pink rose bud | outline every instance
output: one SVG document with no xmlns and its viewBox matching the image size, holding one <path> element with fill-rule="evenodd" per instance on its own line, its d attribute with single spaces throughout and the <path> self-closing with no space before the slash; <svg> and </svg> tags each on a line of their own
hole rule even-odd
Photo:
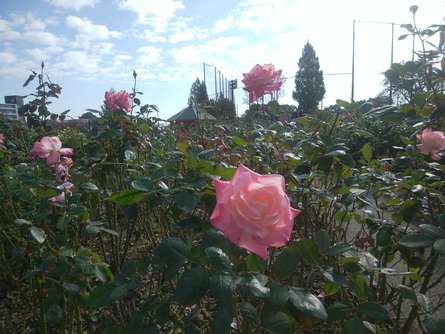
<svg viewBox="0 0 445 334">
<path fill-rule="evenodd" d="M 2 133 L 0 133 L 0 145 L 4 145 L 5 141 L 5 135 Z"/>
<path fill-rule="evenodd" d="M 232 242 L 258 255 L 267 260 L 267 248 L 284 246 L 289 240 L 292 232 L 294 218 L 300 214 L 300 210 L 292 208 L 288 197 L 285 191 L 285 181 L 282 175 L 261 175 L 254 172 L 240 164 L 232 180 L 227 182 L 219 180 L 215 180 L 216 199 L 217 203 L 210 219 L 213 226 L 220 231 Z"/>
<path fill-rule="evenodd" d="M 417 147 L 422 154 L 427 155 L 431 155 L 432 160 L 440 160 L 441 158 L 439 152 L 445 149 L 445 134 L 441 131 L 434 131 L 430 128 L 425 128 L 422 132 L 417 134 L 417 139 L 422 143 L 417 145 Z"/>
<path fill-rule="evenodd" d="M 49 200 L 54 203 L 63 202 L 65 199 L 65 193 L 61 193 L 61 194 L 51 197 Z"/>
<path fill-rule="evenodd" d="M 118 110 L 123 110 L 127 112 L 131 112 L 131 104 L 129 94 L 125 91 L 115 92 L 114 90 L 110 90 L 105 93 L 105 102 L 104 102 L 107 109 L 111 111 Z"/>
<path fill-rule="evenodd" d="M 35 142 L 32 149 L 30 154 L 31 158 L 46 158 L 47 164 L 51 166 L 59 163 L 61 156 L 72 156 L 73 152 L 73 148 L 62 148 L 62 143 L 58 137 L 42 137 L 40 140 Z"/>
</svg>

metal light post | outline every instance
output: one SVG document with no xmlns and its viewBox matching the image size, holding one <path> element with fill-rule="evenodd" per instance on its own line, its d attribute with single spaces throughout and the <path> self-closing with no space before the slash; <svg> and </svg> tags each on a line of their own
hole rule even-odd
<svg viewBox="0 0 445 334">
<path fill-rule="evenodd" d="M 391 66 L 393 65 L 394 57 L 394 25 L 400 25 L 393 22 L 372 21 L 368 21 L 356 20 L 354 18 L 353 22 L 352 51 L 352 66 L 351 89 L 351 102 L 354 102 L 355 86 L 355 63 L 356 29 L 356 23 L 379 24 L 391 25 L 391 51 L 390 49 L 391 54 L 390 58 Z M 390 98 L 392 104 L 392 93 L 393 89 L 390 83 Z"/>
</svg>

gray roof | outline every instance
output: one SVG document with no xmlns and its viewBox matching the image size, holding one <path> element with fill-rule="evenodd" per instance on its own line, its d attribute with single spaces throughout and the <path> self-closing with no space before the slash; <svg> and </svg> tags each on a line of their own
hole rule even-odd
<svg viewBox="0 0 445 334">
<path fill-rule="evenodd" d="M 173 122 L 174 121 L 186 121 L 197 120 L 199 115 L 199 118 L 202 119 L 215 120 L 215 117 L 205 112 L 201 113 L 198 113 L 197 108 L 196 110 L 196 105 L 193 103 L 194 104 L 190 105 L 168 119 L 167 121 Z"/>
</svg>

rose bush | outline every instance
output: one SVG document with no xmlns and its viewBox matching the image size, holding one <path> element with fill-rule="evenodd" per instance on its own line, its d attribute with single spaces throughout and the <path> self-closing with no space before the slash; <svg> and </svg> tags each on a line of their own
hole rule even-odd
<svg viewBox="0 0 445 334">
<path fill-rule="evenodd" d="M 445 98 L 440 91 L 419 92 L 411 104 L 399 106 L 376 106 L 371 103 L 338 101 L 335 106 L 296 119 L 284 120 L 275 101 L 266 107 L 267 112 L 256 113 L 257 105 L 247 118 L 215 123 L 204 121 L 188 126 L 186 135 L 150 116 L 155 107 L 142 104 L 135 86 L 129 97 L 134 113 L 121 106 L 90 110 L 91 121 L 85 129 L 62 130 L 48 122 L 48 92 L 60 94 L 60 87 L 48 81 L 44 89 L 37 85 L 37 98 L 27 105 L 27 125 L 0 119 L 0 131 L 6 138 L 0 151 L 0 331 L 7 333 L 280 333 L 442 333 L 444 298 L 443 290 L 445 245 L 445 173 L 440 132 L 445 128 Z M 432 75 L 431 82 L 441 82 L 444 73 L 437 70 L 418 73 Z M 423 35 L 444 30 L 442 26 L 429 28 Z M 63 145 L 73 149 L 63 152 Z"/>
</svg>

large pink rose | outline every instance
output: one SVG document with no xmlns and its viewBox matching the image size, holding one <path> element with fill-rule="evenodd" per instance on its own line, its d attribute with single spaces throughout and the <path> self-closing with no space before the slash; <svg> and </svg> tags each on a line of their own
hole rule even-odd
<svg viewBox="0 0 445 334">
<path fill-rule="evenodd" d="M 115 110 L 123 110 L 127 112 L 131 112 L 131 106 L 129 94 L 125 91 L 115 92 L 114 90 L 110 90 L 110 91 L 105 92 L 105 105 L 107 109 L 112 111 Z"/>
<path fill-rule="evenodd" d="M 51 166 L 59 163 L 61 156 L 72 156 L 73 152 L 73 148 L 62 148 L 62 143 L 58 137 L 42 137 L 39 141 L 35 142 L 32 149 L 30 153 L 31 158 L 46 158 L 47 164 Z"/>
<path fill-rule="evenodd" d="M 421 133 L 417 134 L 417 139 L 422 143 L 417 145 L 417 147 L 423 155 L 431 155 L 433 160 L 440 160 L 439 152 L 445 149 L 445 136 L 443 132 L 439 131 L 434 131 L 430 128 L 425 128 Z"/>
<path fill-rule="evenodd" d="M 247 73 L 243 73 L 243 77 L 242 81 L 246 87 L 244 88 L 249 94 L 249 101 L 252 102 L 265 95 L 280 90 L 282 83 L 282 77 L 281 79 L 282 71 L 280 70 L 275 70 L 274 65 L 270 64 L 266 64 L 262 66 L 257 64 Z"/>
<path fill-rule="evenodd" d="M 223 233 L 230 240 L 239 246 L 259 255 L 262 259 L 267 259 L 267 247 L 282 247 L 289 241 L 293 226 L 293 219 L 299 215 L 301 211 L 291 207 L 289 199 L 285 191 L 285 184 L 284 177 L 280 175 L 260 175 L 240 164 L 232 180 L 228 182 L 219 180 L 215 180 L 216 197 L 217 203 L 210 219 L 212 225 Z"/>
</svg>

